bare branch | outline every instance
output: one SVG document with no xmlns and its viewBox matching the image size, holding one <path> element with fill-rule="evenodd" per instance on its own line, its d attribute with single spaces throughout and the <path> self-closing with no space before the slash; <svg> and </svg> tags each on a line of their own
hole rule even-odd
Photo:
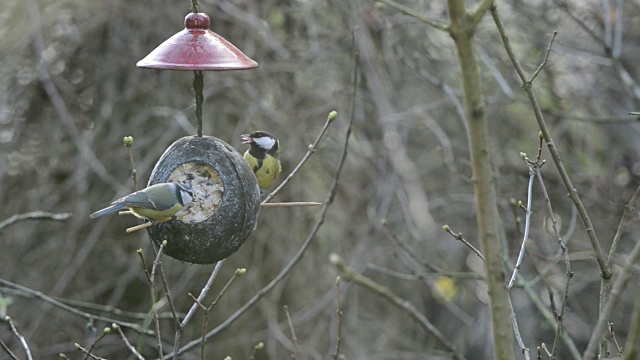
<svg viewBox="0 0 640 360">
<path fill-rule="evenodd" d="M 530 360 L 529 348 L 526 347 L 522 339 L 517 322 L 516 316 L 510 296 L 509 295 L 508 301 L 510 309 L 510 316 L 516 340 L 526 360 Z"/>
<path fill-rule="evenodd" d="M 611 317 L 620 299 L 620 297 L 627 286 L 632 274 L 632 269 L 634 264 L 640 256 L 640 242 L 636 242 L 619 274 L 612 287 L 607 301 L 603 308 L 601 309 L 599 318 L 594 328 L 590 339 L 586 349 L 583 355 L 584 359 L 592 359 L 596 358 L 596 349 L 600 340 L 604 333 L 607 323 Z"/>
<path fill-rule="evenodd" d="M 474 30 L 483 18 L 486 13 L 494 4 L 494 0 L 483 0 L 476 8 L 476 9 L 471 12 L 470 17 L 471 18 L 470 25 Z"/>
<path fill-rule="evenodd" d="M 298 351 L 297 337 L 296 336 L 292 320 L 290 315 L 288 306 L 284 304 L 284 308 L 288 323 L 291 333 L 291 338 L 293 346 L 293 352 L 292 357 L 294 360 L 298 360 L 300 359 Z"/>
<path fill-rule="evenodd" d="M 31 212 L 22 214 L 16 214 L 1 222 L 0 223 L 0 231 L 7 227 L 15 224 L 22 221 L 31 220 L 47 220 L 64 221 L 68 219 L 72 216 L 72 213 L 55 213 L 40 211 Z"/>
<path fill-rule="evenodd" d="M 340 350 L 342 334 L 342 317 L 343 313 L 342 310 L 340 292 L 341 292 L 340 288 L 340 284 L 341 280 L 340 276 L 336 276 L 336 298 L 338 325 L 337 331 L 336 346 L 335 351 L 333 354 L 333 359 L 338 360 L 340 355 Z"/>
<path fill-rule="evenodd" d="M 0 338 L 0 346 L 9 356 L 12 360 L 19 360 L 19 359 L 8 347 Z"/>
<path fill-rule="evenodd" d="M 541 71 L 546 64 L 548 60 L 553 44 L 554 41 L 558 33 L 558 32 L 554 30 L 553 34 L 546 51 L 545 56 L 542 62 L 534 72 L 530 79 L 527 82 L 532 83 Z"/>
<path fill-rule="evenodd" d="M 107 359 L 100 357 L 97 356 L 93 354 L 88 350 L 82 347 L 80 344 L 76 343 L 75 344 L 76 349 L 80 351 L 86 355 L 87 356 L 94 360 L 107 360 Z"/>
<path fill-rule="evenodd" d="M 144 360 L 144 359 L 140 353 L 132 346 L 124 334 L 120 326 L 116 324 L 112 324 L 112 328 L 116 329 L 126 346 L 135 357 L 139 360 Z"/>
<path fill-rule="evenodd" d="M 463 237 L 462 233 L 457 233 L 457 234 L 452 231 L 448 225 L 443 225 L 443 230 L 449 233 L 455 239 L 462 242 L 464 244 L 472 250 L 477 256 L 481 258 L 484 263 L 485 259 L 481 252 L 471 244 Z"/>
<path fill-rule="evenodd" d="M 9 316 L 5 316 L 4 321 L 8 322 L 9 325 L 12 333 L 18 338 L 24 350 L 28 360 L 32 360 L 33 359 L 31 353 L 31 352 L 24 336 L 19 333 L 11 317 Z"/>
</svg>

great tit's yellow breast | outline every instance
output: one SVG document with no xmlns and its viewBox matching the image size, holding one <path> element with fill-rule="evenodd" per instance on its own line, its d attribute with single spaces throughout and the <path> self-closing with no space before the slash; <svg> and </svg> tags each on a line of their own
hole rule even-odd
<svg viewBox="0 0 640 360">
<path fill-rule="evenodd" d="M 130 211 L 136 216 L 140 218 L 154 220 L 159 220 L 172 217 L 179 211 L 184 207 L 180 203 L 176 203 L 174 206 L 169 209 L 161 211 L 156 210 L 152 209 L 135 207 L 129 207 Z"/>
<path fill-rule="evenodd" d="M 265 189 L 269 188 L 273 182 L 277 177 L 281 171 L 281 164 L 279 160 L 271 155 L 267 154 L 263 162 L 261 167 L 257 170 L 256 175 L 260 188 Z"/>
<path fill-rule="evenodd" d="M 258 161 L 254 156 L 250 154 L 249 150 L 247 150 L 244 154 L 244 158 L 248 164 L 251 169 L 255 172 L 259 166 Z"/>
</svg>

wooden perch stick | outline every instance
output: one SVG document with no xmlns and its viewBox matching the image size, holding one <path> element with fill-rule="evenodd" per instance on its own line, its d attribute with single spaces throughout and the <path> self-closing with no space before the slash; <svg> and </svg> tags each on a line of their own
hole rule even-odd
<svg viewBox="0 0 640 360">
<path fill-rule="evenodd" d="M 131 227 L 126 229 L 126 233 L 131 233 L 142 229 L 147 228 L 153 225 L 161 223 L 168 221 L 172 219 L 170 216 L 166 218 L 155 221 L 151 221 Z"/>
<path fill-rule="evenodd" d="M 287 207 L 306 206 L 318 206 L 323 204 L 319 202 L 279 202 L 277 203 L 263 203 L 262 202 L 261 207 Z"/>
</svg>

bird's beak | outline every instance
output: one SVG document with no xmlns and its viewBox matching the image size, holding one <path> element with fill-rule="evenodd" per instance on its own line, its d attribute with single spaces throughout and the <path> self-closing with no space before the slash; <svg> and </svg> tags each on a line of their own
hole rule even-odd
<svg viewBox="0 0 640 360">
<path fill-rule="evenodd" d="M 241 135 L 242 143 L 245 144 L 249 144 L 253 142 L 253 139 L 247 134 L 243 134 Z"/>
</svg>

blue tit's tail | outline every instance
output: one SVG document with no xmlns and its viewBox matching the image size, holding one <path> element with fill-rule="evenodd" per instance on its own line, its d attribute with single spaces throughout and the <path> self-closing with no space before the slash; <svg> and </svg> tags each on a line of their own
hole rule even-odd
<svg viewBox="0 0 640 360">
<path fill-rule="evenodd" d="M 126 207 L 120 204 L 115 204 L 103 209 L 96 212 L 90 215 L 90 218 L 94 219 L 110 213 L 125 209 Z"/>
</svg>

